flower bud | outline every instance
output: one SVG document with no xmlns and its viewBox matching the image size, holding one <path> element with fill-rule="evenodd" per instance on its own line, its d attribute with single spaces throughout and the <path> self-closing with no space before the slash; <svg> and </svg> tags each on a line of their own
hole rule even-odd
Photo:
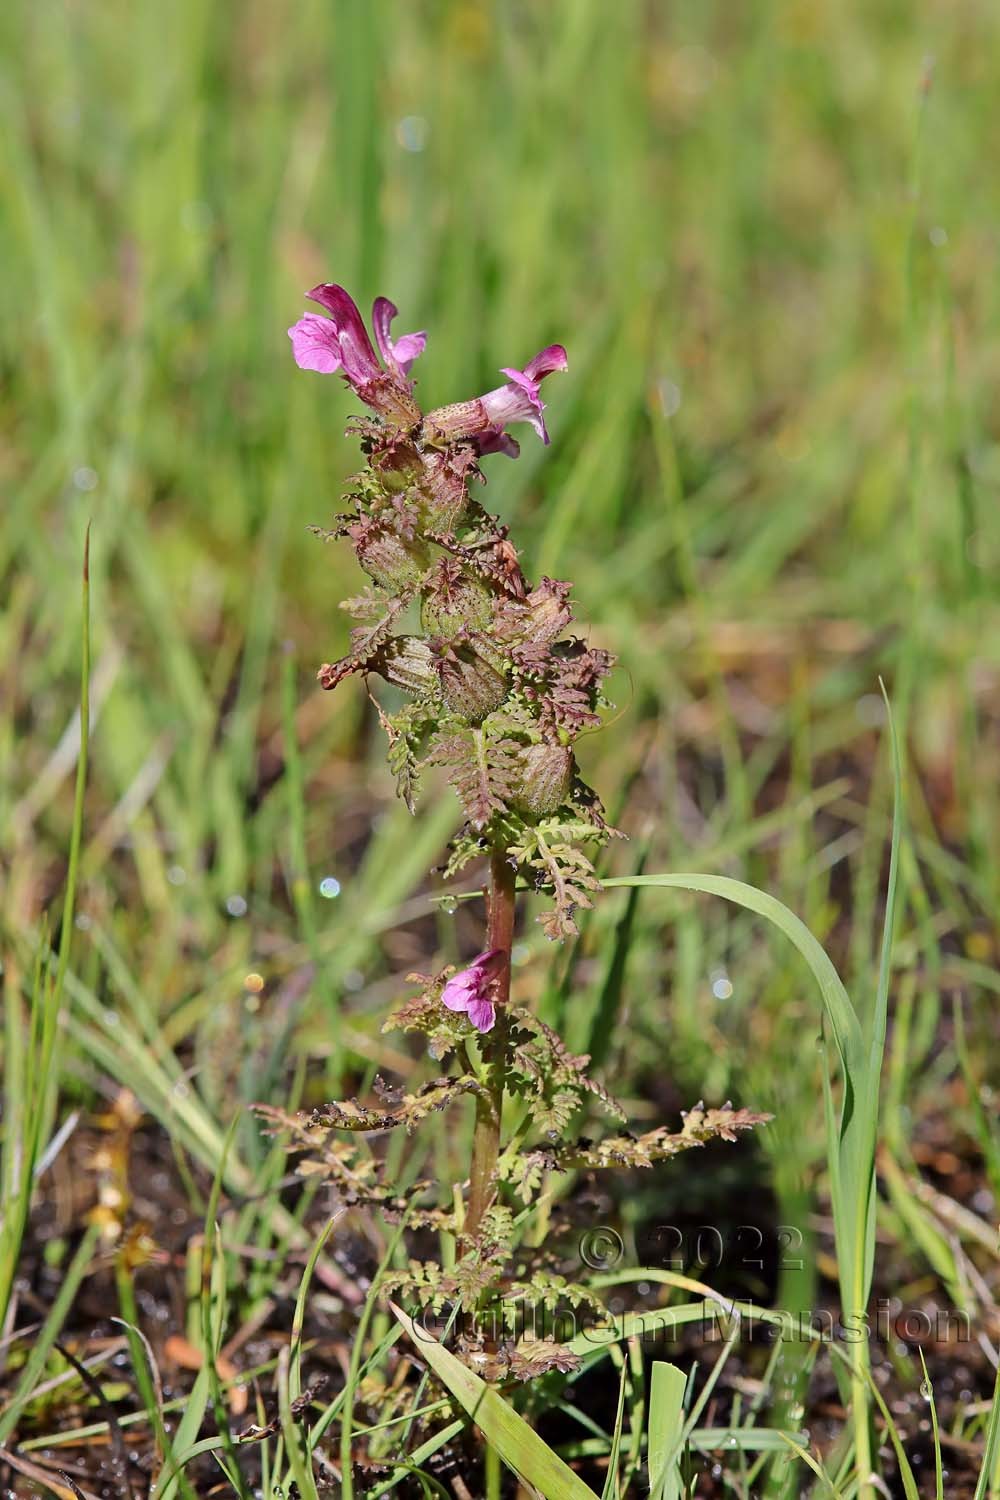
<svg viewBox="0 0 1000 1500">
<path fill-rule="evenodd" d="M 507 695 L 508 687 L 506 679 L 467 644 L 445 641 L 437 637 L 432 643 L 434 666 L 440 681 L 443 697 L 448 708 L 472 721 L 479 721 L 499 706 Z"/>
<path fill-rule="evenodd" d="M 515 807 L 535 818 L 552 814 L 566 801 L 571 787 L 574 762 L 572 752 L 566 747 L 548 741 L 527 746 L 522 755 L 523 778 L 512 800 Z"/>
<path fill-rule="evenodd" d="M 451 639 L 466 628 L 483 629 L 491 620 L 492 594 L 481 580 L 465 572 L 457 560 L 446 558 L 437 567 L 421 604 L 421 627 L 429 634 Z"/>
<path fill-rule="evenodd" d="M 374 662 L 375 669 L 389 681 L 418 696 L 424 696 L 437 690 L 437 681 L 431 651 L 426 641 L 419 636 L 406 635 L 391 638 L 378 654 Z"/>
<path fill-rule="evenodd" d="M 444 535 L 454 532 L 460 521 L 468 503 L 468 482 L 470 475 L 476 473 L 476 453 L 472 447 L 464 445 L 443 450 L 426 451 L 421 457 L 423 469 L 421 493 L 425 501 L 425 523 L 429 531 Z"/>
<path fill-rule="evenodd" d="M 370 521 L 363 521 L 349 526 L 346 530 L 354 543 L 359 563 L 377 584 L 393 592 L 408 586 L 415 586 L 422 577 L 427 565 L 426 549 L 419 545 L 405 543 L 396 532 Z"/>
</svg>

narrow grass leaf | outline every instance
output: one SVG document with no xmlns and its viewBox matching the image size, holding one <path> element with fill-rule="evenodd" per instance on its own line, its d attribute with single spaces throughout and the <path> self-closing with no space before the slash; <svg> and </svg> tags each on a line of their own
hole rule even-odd
<svg viewBox="0 0 1000 1500">
<path fill-rule="evenodd" d="M 683 1371 L 666 1361 L 654 1361 L 652 1368 L 649 1401 L 648 1434 L 648 1474 L 651 1500 L 679 1500 L 681 1493 L 680 1475 L 677 1463 L 677 1452 L 681 1443 L 684 1426 L 684 1401 L 687 1379 Z"/>
<path fill-rule="evenodd" d="M 0 1444 L 5 1444 L 15 1429 L 19 1415 L 32 1394 L 54 1344 L 58 1337 L 88 1268 L 99 1237 L 99 1226 L 89 1225 L 68 1268 L 56 1298 L 40 1330 L 34 1339 L 13 1396 L 0 1413 Z"/>
<path fill-rule="evenodd" d="M 426 1332 L 419 1329 L 401 1308 L 392 1302 L 392 1310 L 417 1349 L 452 1395 L 458 1401 L 512 1470 L 549 1500 L 594 1500 L 594 1493 L 553 1451 L 524 1419 L 491 1387 Z"/>
</svg>

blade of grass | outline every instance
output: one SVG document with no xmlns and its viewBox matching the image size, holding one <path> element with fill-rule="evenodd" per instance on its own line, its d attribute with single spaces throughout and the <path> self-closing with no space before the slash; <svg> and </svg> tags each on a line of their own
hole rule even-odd
<svg viewBox="0 0 1000 1500">
<path fill-rule="evenodd" d="M 14 1075 L 5 1068 L 5 1112 L 10 1124 L 3 1137 L 3 1163 L 4 1211 L 0 1225 L 0 1328 L 6 1327 L 6 1318 L 35 1185 L 35 1169 L 54 1114 L 59 1075 L 57 1052 L 59 1016 L 73 938 L 75 904 L 80 860 L 89 751 L 91 646 L 90 629 L 90 524 L 85 533 L 82 573 L 79 715 L 79 744 L 68 862 L 55 976 L 36 967 L 30 1010 L 28 1048 L 22 1049 L 18 998 L 11 994 L 5 1033 L 9 1061 L 17 1065 Z"/>
<path fill-rule="evenodd" d="M 612 1431 L 608 1455 L 608 1470 L 602 1492 L 601 1500 L 616 1500 L 621 1492 L 619 1480 L 619 1465 L 623 1428 L 628 1369 L 627 1363 L 621 1359 L 621 1364 L 615 1422 Z"/>
<path fill-rule="evenodd" d="M 0 1412 L 0 1444 L 6 1444 L 15 1429 L 19 1415 L 31 1397 L 55 1341 L 58 1337 L 88 1268 L 99 1238 L 99 1226 L 89 1225 L 68 1268 L 55 1300 L 41 1328 L 34 1339 L 19 1380 L 12 1396 Z"/>
<path fill-rule="evenodd" d="M 923 1375 L 921 1393 L 928 1401 L 930 1408 L 935 1464 L 935 1492 L 936 1500 L 944 1500 L 943 1475 L 943 1464 L 938 1417 L 932 1382 L 929 1377 L 923 1351 L 918 1347 Z"/>
<path fill-rule="evenodd" d="M 305 1441 L 302 1427 L 296 1423 L 291 1408 L 293 1398 L 290 1393 L 290 1350 L 286 1347 L 280 1351 L 277 1372 L 278 1401 L 281 1426 L 291 1472 L 298 1492 L 306 1500 L 319 1500 L 307 1436 Z"/>
<path fill-rule="evenodd" d="M 825 1073 L 824 1092 L 828 1131 L 827 1152 L 830 1166 L 843 1324 L 863 1332 L 873 1268 L 876 1220 L 875 1165 L 882 1061 L 884 1054 L 896 908 L 902 816 L 902 777 L 899 750 L 892 714 L 883 688 L 890 728 L 894 794 L 890 863 L 878 977 L 871 1019 L 863 1026 L 826 952 L 797 916 L 773 897 L 745 883 L 727 877 L 702 874 L 670 874 L 606 878 L 605 888 L 646 886 L 712 893 L 766 917 L 789 939 L 806 960 L 819 987 L 826 1017 L 833 1031 L 841 1062 L 844 1093 L 838 1120 Z M 867 1373 L 869 1358 L 868 1340 L 862 1338 L 858 1359 L 852 1367 L 852 1404 L 856 1469 L 862 1500 L 870 1500 L 872 1467 Z"/>
<path fill-rule="evenodd" d="M 993 1395 L 989 1419 L 987 1424 L 984 1451 L 973 1500 L 995 1500 L 1000 1494 L 1000 1369 L 998 1369 Z"/>
<path fill-rule="evenodd" d="M 351 1448 L 354 1404 L 362 1366 L 367 1331 L 376 1307 L 381 1283 L 405 1231 L 409 1209 L 400 1218 L 376 1272 L 363 1306 L 352 1348 L 347 1378 L 343 1395 L 344 1410 L 341 1422 L 340 1451 L 344 1500 L 353 1500 L 353 1481 L 351 1471 Z"/>
<path fill-rule="evenodd" d="M 648 1429 L 648 1475 L 651 1500 L 679 1500 L 681 1493 L 677 1454 L 681 1445 L 684 1427 L 684 1399 L 688 1378 L 678 1367 L 668 1362 L 659 1360 L 653 1362 L 650 1388 Z"/>
<path fill-rule="evenodd" d="M 495 1447 L 508 1466 L 527 1483 L 534 1486 L 549 1500 L 594 1500 L 594 1493 L 553 1451 L 534 1430 L 501 1396 L 425 1331 L 420 1330 L 400 1307 L 391 1302 L 392 1310 L 421 1356 L 481 1430 L 486 1440 Z"/>
</svg>

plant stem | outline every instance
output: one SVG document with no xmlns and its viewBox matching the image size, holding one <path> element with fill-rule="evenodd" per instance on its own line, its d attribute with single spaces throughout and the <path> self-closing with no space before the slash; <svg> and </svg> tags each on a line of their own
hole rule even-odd
<svg viewBox="0 0 1000 1500">
<path fill-rule="evenodd" d="M 851 1387 L 852 1392 L 851 1403 L 855 1449 L 855 1471 L 858 1481 L 857 1500 L 874 1500 L 875 1488 L 870 1482 L 873 1472 L 869 1415 L 870 1400 L 867 1380 L 870 1376 L 870 1349 L 866 1339 L 859 1345 L 856 1369 L 852 1372 Z"/>
<path fill-rule="evenodd" d="M 489 895 L 487 948 L 504 953 L 504 965 L 494 984 L 494 1000 L 497 1007 L 497 1018 L 487 1046 L 487 1096 L 477 1096 L 469 1197 L 464 1233 L 471 1237 L 477 1233 L 483 1217 L 494 1196 L 496 1171 L 500 1147 L 502 1111 L 509 1039 L 509 1018 L 510 960 L 515 914 L 515 872 L 502 851 L 495 851 L 491 860 L 491 882 Z"/>
</svg>

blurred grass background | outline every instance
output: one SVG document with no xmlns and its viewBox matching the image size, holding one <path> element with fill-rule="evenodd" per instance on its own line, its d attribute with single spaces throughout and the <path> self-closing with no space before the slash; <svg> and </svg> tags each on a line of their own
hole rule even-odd
<svg viewBox="0 0 1000 1500">
<path fill-rule="evenodd" d="M 619 654 L 615 722 L 583 746 L 587 773 L 633 841 L 611 851 L 615 869 L 722 869 L 773 889 L 809 922 L 853 976 L 870 974 L 889 812 L 877 676 L 885 676 L 906 739 L 912 839 L 897 968 L 909 1025 L 897 1037 L 890 1108 L 900 1154 L 924 1115 L 996 1156 L 977 1090 L 995 1076 L 1000 697 L 998 340 L 1000 188 L 987 151 L 1000 83 L 1000 10 L 983 0 L 792 0 L 469 4 L 467 0 L 130 5 L 10 1 L 2 13 L 0 537 L 0 832 L 8 994 L 18 993 L 45 913 L 58 911 L 72 807 L 82 534 L 91 519 L 95 721 L 74 968 L 59 1081 L 66 1107 L 125 1083 L 207 1168 L 239 1102 L 277 1092 L 294 1058 L 354 1071 L 409 1066 L 377 1029 L 407 967 L 478 946 L 475 910 L 427 921 L 426 878 L 456 817 L 447 795 L 429 795 L 415 823 L 396 802 L 363 691 L 316 692 L 314 667 L 344 650 L 348 623 L 335 604 L 357 586 L 352 554 L 307 532 L 330 521 L 357 451 L 341 434 L 353 402 L 338 383 L 295 370 L 285 332 L 317 280 L 396 300 L 403 329 L 428 329 L 417 394 L 426 407 L 477 393 L 553 339 L 567 344 L 570 372 L 547 385 L 553 446 L 490 462 L 486 502 L 512 524 L 528 573 L 571 577 L 587 633 Z M 521 982 L 577 1040 L 599 1034 L 609 1080 L 651 1116 L 701 1095 L 776 1111 L 767 1149 L 782 1218 L 804 1224 L 822 1152 L 816 1005 L 796 961 L 747 919 L 684 899 L 638 902 L 623 988 L 615 968 L 618 892 L 590 922 L 572 970 L 526 927 Z M 954 996 L 966 1006 L 973 1072 L 963 1072 L 950 1021 Z M 249 1128 L 239 1137 L 251 1169 L 262 1151 Z"/>
</svg>

